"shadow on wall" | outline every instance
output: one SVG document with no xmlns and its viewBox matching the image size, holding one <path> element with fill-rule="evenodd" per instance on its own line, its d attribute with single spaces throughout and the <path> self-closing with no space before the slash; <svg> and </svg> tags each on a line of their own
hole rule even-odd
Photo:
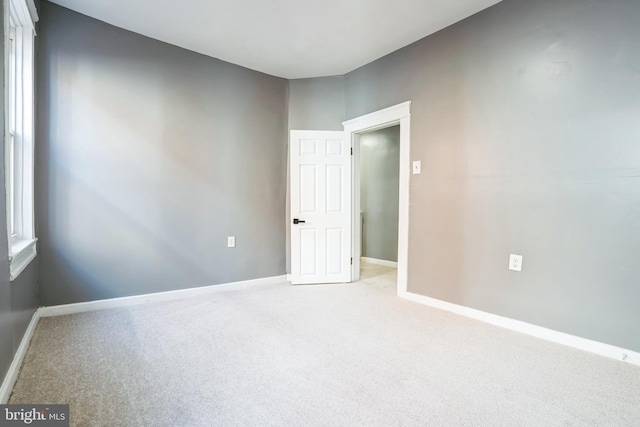
<svg viewBox="0 0 640 427">
<path fill-rule="evenodd" d="M 145 217 L 145 208 L 136 214 L 136 207 L 150 205 L 143 200 L 133 202 L 128 206 L 121 206 L 119 200 L 111 199 L 103 194 L 99 187 L 89 184 L 81 177 L 61 165 L 56 166 L 56 184 L 50 190 L 57 197 L 56 204 L 74 207 L 65 211 L 59 210 L 53 211 L 49 221 L 49 234 L 47 240 L 52 246 L 43 248 L 47 255 L 46 262 L 55 264 L 46 267 L 53 267 L 65 284 L 74 288 L 73 293 L 85 299 L 108 298 L 147 292 L 157 292 L 160 283 L 179 283 L 186 277 L 191 277 L 194 284 L 205 284 L 215 276 L 215 272 L 202 267 L 208 265 L 186 249 L 187 242 L 180 238 L 172 239 L 171 234 L 158 232 L 158 227 L 169 227 L 170 221 L 164 221 L 162 210 L 158 209 L 153 217 Z M 156 284 L 146 289 L 141 287 L 138 276 L 143 273 L 149 282 Z"/>
<path fill-rule="evenodd" d="M 45 2 L 42 12 L 38 66 L 38 131 L 36 184 L 42 303 L 48 305 L 140 294 L 273 276 L 284 275 L 284 223 L 286 124 L 286 80 L 264 75 L 137 35 Z M 226 248 L 227 236 L 236 236 L 236 248 Z"/>
</svg>

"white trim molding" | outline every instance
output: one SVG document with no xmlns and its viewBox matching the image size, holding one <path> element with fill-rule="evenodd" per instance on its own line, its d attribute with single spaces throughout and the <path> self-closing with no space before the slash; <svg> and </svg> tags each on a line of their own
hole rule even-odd
<svg viewBox="0 0 640 427">
<path fill-rule="evenodd" d="M 39 17 L 37 11 L 34 0 L 10 0 L 6 2 L 9 7 L 9 12 L 13 17 L 18 19 L 21 26 L 27 27 L 35 33 L 35 23 L 39 21 Z"/>
<path fill-rule="evenodd" d="M 357 132 L 373 130 L 387 127 L 394 124 L 404 117 L 410 117 L 410 111 L 411 101 L 407 101 L 381 110 L 380 110 L 352 119 L 342 122 L 345 131 L 352 132 Z"/>
<path fill-rule="evenodd" d="M 359 188 L 360 183 L 359 174 L 359 134 L 400 124 L 399 212 L 398 227 L 397 295 L 407 292 L 408 265 L 408 256 L 410 173 L 411 169 L 410 160 L 410 114 L 411 100 L 343 122 L 344 130 L 351 135 L 353 151 L 352 184 L 354 189 Z M 352 251 L 353 260 L 352 271 L 352 281 L 359 280 L 361 247 L 360 206 L 359 191 L 352 190 L 352 210 L 353 214 Z"/>
<path fill-rule="evenodd" d="M 40 316 L 39 310 L 36 310 L 32 317 L 30 322 L 24 334 L 17 351 L 0 387 L 0 404 L 7 404 L 16 381 L 23 361 L 39 320 Z"/>
<path fill-rule="evenodd" d="M 360 257 L 361 262 L 366 263 L 380 265 L 390 267 L 397 268 L 398 263 L 397 262 L 379 259 L 367 257 Z"/>
<path fill-rule="evenodd" d="M 14 280 L 36 256 L 36 246 L 34 212 L 34 71 L 35 58 L 34 53 L 35 22 L 39 19 L 35 5 L 33 0 L 6 0 L 4 4 L 5 46 L 5 93 L 4 97 L 5 109 L 5 132 L 4 136 L 5 164 L 5 195 L 7 214 L 8 248 L 10 268 L 10 281 Z"/>
<path fill-rule="evenodd" d="M 39 310 L 41 317 L 51 317 L 84 312 L 137 305 L 153 302 L 177 300 L 190 297 L 206 295 L 214 293 L 224 287 L 243 287 L 267 285 L 284 282 L 286 281 L 286 276 L 279 276 L 243 281 L 199 287 L 132 296 L 92 301 L 45 307 L 41 307 Z"/>
<path fill-rule="evenodd" d="M 29 264 L 37 256 L 36 245 L 37 239 L 33 239 L 31 240 L 25 240 L 14 243 L 11 248 L 12 253 L 9 257 L 10 273 L 10 280 L 13 281 Z"/>
<path fill-rule="evenodd" d="M 26 4 L 29 12 L 32 23 L 34 23 L 34 32 L 35 30 L 35 23 L 39 21 L 39 18 L 36 6 L 34 0 L 26 0 Z"/>
<path fill-rule="evenodd" d="M 440 300 L 409 292 L 404 292 L 398 296 L 421 304 L 440 309 L 497 326 L 556 343 L 564 345 L 613 359 L 640 366 L 640 353 L 630 350 L 595 341 L 516 320 Z"/>
</svg>

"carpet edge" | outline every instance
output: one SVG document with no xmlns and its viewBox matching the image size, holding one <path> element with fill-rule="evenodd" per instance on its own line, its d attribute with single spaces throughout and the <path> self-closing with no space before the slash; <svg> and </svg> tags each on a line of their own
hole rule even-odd
<svg viewBox="0 0 640 427">
<path fill-rule="evenodd" d="M 161 301 L 168 301 L 187 297 L 205 295 L 218 291 L 222 287 L 239 286 L 237 287 L 264 285 L 272 284 L 286 281 L 286 275 L 241 281 L 191 288 L 146 294 L 115 298 L 76 303 L 43 307 L 39 308 L 40 317 L 52 317 L 83 312 L 123 307 Z"/>
<path fill-rule="evenodd" d="M 634 365 L 640 366 L 640 353 L 627 349 L 596 341 L 535 325 L 526 322 L 505 317 L 464 306 L 409 292 L 397 294 L 401 298 L 470 318 L 548 341 L 577 349 Z"/>
</svg>

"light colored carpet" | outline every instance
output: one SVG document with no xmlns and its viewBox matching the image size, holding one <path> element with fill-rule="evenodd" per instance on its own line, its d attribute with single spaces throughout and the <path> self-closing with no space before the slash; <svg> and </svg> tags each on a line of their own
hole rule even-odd
<svg viewBox="0 0 640 427">
<path fill-rule="evenodd" d="M 9 403 L 70 403 L 73 426 L 439 426 L 557 426 L 561 425 L 640 426 L 640 368 L 530 337 L 394 297 L 394 270 L 370 265 L 360 282 L 348 285 L 293 286 L 285 284 L 245 287 L 222 287 L 210 296 L 41 319 Z"/>
</svg>

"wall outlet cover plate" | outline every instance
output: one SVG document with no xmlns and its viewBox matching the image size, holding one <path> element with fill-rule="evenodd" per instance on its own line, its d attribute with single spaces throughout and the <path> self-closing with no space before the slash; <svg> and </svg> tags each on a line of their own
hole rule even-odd
<svg viewBox="0 0 640 427">
<path fill-rule="evenodd" d="M 412 169 L 413 174 L 420 174 L 421 172 L 421 161 L 413 161 L 412 166 L 413 166 Z"/>
<path fill-rule="evenodd" d="M 523 259 L 522 255 L 512 254 L 510 254 L 509 263 L 509 270 L 516 271 L 521 271 L 522 267 L 522 259 Z"/>
</svg>

